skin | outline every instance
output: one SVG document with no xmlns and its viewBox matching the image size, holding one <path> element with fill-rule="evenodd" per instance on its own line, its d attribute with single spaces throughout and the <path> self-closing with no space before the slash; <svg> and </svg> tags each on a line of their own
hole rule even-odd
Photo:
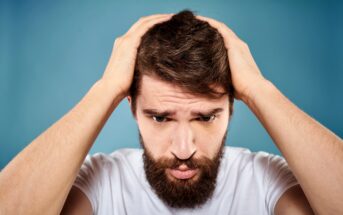
<svg viewBox="0 0 343 215">
<path fill-rule="evenodd" d="M 142 76 L 141 94 L 137 97 L 137 106 L 135 112 L 137 123 L 145 144 L 145 148 L 149 150 L 154 159 L 156 160 L 162 157 L 168 158 L 172 158 L 176 157 L 184 161 L 190 157 L 199 158 L 203 156 L 212 159 L 218 151 L 227 128 L 229 116 L 229 103 L 227 95 L 219 99 L 210 99 L 192 95 L 185 93 L 184 90 L 170 84 L 148 76 Z M 190 170 L 186 165 L 180 165 L 176 170 L 181 170 L 187 177 L 196 176 L 199 172 Z M 167 175 L 176 177 L 174 172 L 167 168 Z M 221 111 L 210 115 L 208 113 L 216 109 L 221 109 Z M 171 113 L 167 116 L 161 117 L 161 113 L 167 111 Z M 156 113 L 146 112 L 153 109 Z M 129 102 L 131 105 L 131 98 L 128 97 Z"/>
<path fill-rule="evenodd" d="M 39 136 L 12 160 L 0 174 L 0 214 L 39 214 L 43 210 L 47 214 L 59 214 L 63 208 L 62 214 L 91 214 L 90 202 L 80 190 L 71 187 L 84 159 L 103 125 L 122 99 L 126 97 L 132 81 L 135 58 L 141 36 L 154 24 L 170 19 L 170 15 L 153 15 L 139 19 L 124 36 L 116 39 L 111 57 L 102 78 L 96 82 L 82 100 L 62 118 Z M 210 18 L 198 16 L 198 18 L 207 21 L 221 33 L 227 47 L 236 99 L 242 100 L 252 111 L 266 129 L 288 162 L 300 185 L 288 190 L 279 200 L 275 209 L 276 215 L 289 214 L 320 214 L 343 214 L 343 208 L 341 204 L 343 197 L 343 167 L 343 144 L 340 138 L 295 106 L 270 82 L 264 78 L 255 63 L 247 45 L 241 40 L 224 24 Z M 149 146 L 155 157 L 175 155 L 185 159 L 194 151 L 199 155 L 213 156 L 215 146 L 205 146 L 201 139 L 202 131 L 211 136 L 207 140 L 214 143 L 226 129 L 228 117 L 224 120 L 229 106 L 223 101 L 211 101 L 182 94 L 181 90 L 148 78 L 143 83 L 158 85 L 164 89 L 158 92 L 144 88 L 144 93 L 157 96 L 148 98 L 138 97 L 137 122 L 147 142 L 153 141 L 151 137 L 153 131 L 143 126 L 154 123 L 164 129 L 159 142 L 161 146 L 156 148 Z M 222 115 L 207 128 L 190 116 L 190 111 L 200 107 L 206 109 L 213 106 L 223 107 Z M 173 108 L 177 113 L 170 122 L 163 125 L 157 124 L 141 112 L 146 108 Z M 218 133 L 208 131 L 217 126 Z M 175 137 L 167 136 L 175 131 Z M 21 204 L 16 204 L 20 200 Z"/>
<path fill-rule="evenodd" d="M 195 159 L 204 156 L 212 159 L 219 148 L 228 124 L 229 107 L 228 96 L 225 96 L 219 99 L 211 100 L 197 96 L 186 94 L 184 91 L 169 84 L 145 75 L 142 79 L 141 95 L 138 96 L 137 101 L 136 120 L 147 149 L 151 152 L 152 156 L 156 159 L 163 157 L 173 158 L 175 156 L 180 159 L 185 160 L 189 158 L 194 154 Z M 192 115 L 192 112 L 200 112 L 204 114 L 216 108 L 224 109 L 215 115 L 216 117 L 210 120 L 206 121 L 197 115 Z M 147 109 L 154 109 L 161 113 L 167 110 L 174 113 L 158 120 L 164 119 L 162 123 L 154 119 L 155 114 L 143 113 Z M 158 130 L 159 135 L 156 134 Z"/>
</svg>

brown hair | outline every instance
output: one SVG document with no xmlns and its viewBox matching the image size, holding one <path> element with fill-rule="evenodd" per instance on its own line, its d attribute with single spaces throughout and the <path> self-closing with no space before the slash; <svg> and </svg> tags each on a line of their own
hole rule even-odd
<svg viewBox="0 0 343 215">
<path fill-rule="evenodd" d="M 174 15 L 170 20 L 155 25 L 144 34 L 141 40 L 137 55 L 133 81 L 130 89 L 131 103 L 133 113 L 135 116 L 136 106 L 136 98 L 139 93 L 142 76 L 145 75 L 156 77 L 163 81 L 174 84 L 188 92 L 193 94 L 210 98 L 218 98 L 228 93 L 230 106 L 229 108 L 230 116 L 232 115 L 232 109 L 234 98 L 232 81 L 227 52 L 222 36 L 216 29 L 210 26 L 207 22 L 197 19 L 192 11 L 184 10 Z M 219 92 L 214 90 L 212 86 L 220 86 L 224 91 Z"/>
</svg>

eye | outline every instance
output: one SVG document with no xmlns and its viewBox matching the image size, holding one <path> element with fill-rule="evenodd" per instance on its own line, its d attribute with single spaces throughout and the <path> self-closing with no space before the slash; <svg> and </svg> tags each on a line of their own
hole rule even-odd
<svg viewBox="0 0 343 215">
<path fill-rule="evenodd" d="M 163 116 L 152 116 L 153 120 L 157 122 L 163 122 L 167 121 L 167 118 Z"/>
<path fill-rule="evenodd" d="M 198 118 L 197 119 L 197 120 L 205 122 L 212 122 L 216 117 L 216 115 L 211 115 L 209 116 L 202 116 Z"/>
</svg>

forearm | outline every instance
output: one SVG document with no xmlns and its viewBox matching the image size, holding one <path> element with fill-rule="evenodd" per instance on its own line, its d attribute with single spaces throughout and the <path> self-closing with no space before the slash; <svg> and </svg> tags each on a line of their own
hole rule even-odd
<svg viewBox="0 0 343 215">
<path fill-rule="evenodd" d="M 0 214 L 39 214 L 43 212 L 45 214 L 58 214 L 60 211 L 84 159 L 101 129 L 112 112 L 124 96 L 115 92 L 114 88 L 103 81 L 98 81 L 88 92 L 84 98 L 69 112 L 39 136 L 11 161 L 0 174 Z"/>
<path fill-rule="evenodd" d="M 271 82 L 267 81 L 258 85 L 251 91 L 252 93 L 243 100 L 254 113 L 263 125 L 287 161 L 289 165 L 299 182 L 315 212 L 319 214 L 343 214 L 343 208 L 342 204 L 343 198 L 343 142 L 340 138 L 291 103 Z"/>
</svg>

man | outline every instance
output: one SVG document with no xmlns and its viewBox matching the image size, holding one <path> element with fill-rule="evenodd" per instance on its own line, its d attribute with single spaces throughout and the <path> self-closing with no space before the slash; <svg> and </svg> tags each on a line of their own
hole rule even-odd
<svg viewBox="0 0 343 215">
<path fill-rule="evenodd" d="M 314 214 L 343 214 L 343 166 L 343 144 L 341 139 L 300 110 L 282 95 L 274 85 L 263 77 L 254 61 L 246 44 L 242 41 L 224 24 L 206 17 L 194 16 L 189 10 L 176 14 L 164 14 L 145 17 L 136 22 L 125 35 L 116 39 L 112 54 L 103 76 L 71 111 L 38 137 L 11 161 L 0 174 L 0 214 L 59 214 L 124 214 Z M 243 149 L 223 146 L 232 109 L 233 96 L 241 100 L 252 110 L 266 129 L 285 158 L 287 163 L 281 157 L 262 153 L 253 153 Z M 110 115 L 122 99 L 127 96 L 140 132 L 140 140 L 144 150 L 126 149 L 115 152 L 110 155 L 98 154 L 84 160 L 97 135 Z"/>
</svg>

